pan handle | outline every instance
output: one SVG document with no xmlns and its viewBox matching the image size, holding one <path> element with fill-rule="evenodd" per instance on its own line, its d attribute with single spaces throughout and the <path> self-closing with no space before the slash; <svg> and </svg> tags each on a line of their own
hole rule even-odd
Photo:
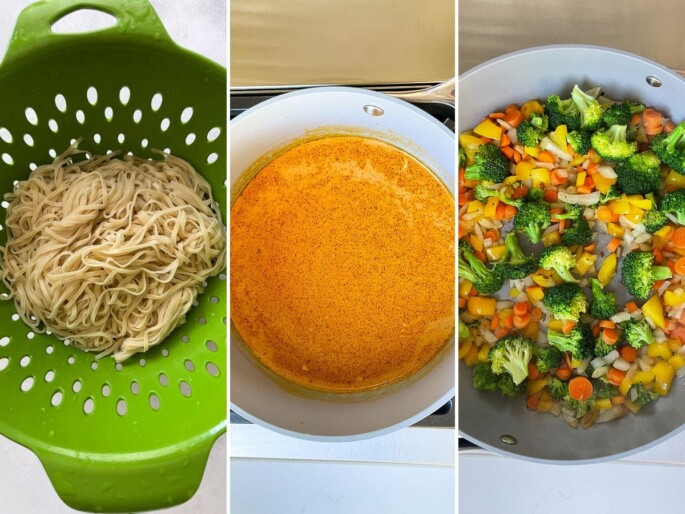
<svg viewBox="0 0 685 514">
<path fill-rule="evenodd" d="M 456 80 L 453 78 L 444 82 L 426 89 L 404 93 L 386 93 L 391 96 L 413 103 L 439 103 L 455 107 Z"/>
</svg>

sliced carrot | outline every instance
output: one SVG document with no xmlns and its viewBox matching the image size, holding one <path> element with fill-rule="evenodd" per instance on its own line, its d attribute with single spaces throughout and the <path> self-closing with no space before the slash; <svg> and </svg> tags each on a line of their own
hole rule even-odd
<svg viewBox="0 0 685 514">
<path fill-rule="evenodd" d="M 675 124 L 672 120 L 669 120 L 664 126 L 664 133 L 668 134 L 672 132 L 674 129 L 676 125 Z"/>
<path fill-rule="evenodd" d="M 507 146 L 505 147 L 501 147 L 500 150 L 507 158 L 507 159 L 512 160 L 514 156 L 514 151 L 511 147 Z"/>
<path fill-rule="evenodd" d="M 571 320 L 564 320 L 562 324 L 562 331 L 564 334 L 568 334 L 572 331 L 576 324 L 576 323 Z"/>
<path fill-rule="evenodd" d="M 524 185 L 520 185 L 514 189 L 510 196 L 514 200 L 518 199 L 523 198 L 528 195 L 529 189 Z"/>
<path fill-rule="evenodd" d="M 510 330 L 506 328 L 502 327 L 499 327 L 495 332 L 495 336 L 499 339 L 501 339 L 503 337 L 504 337 L 510 333 Z"/>
<path fill-rule="evenodd" d="M 539 405 L 540 399 L 540 395 L 536 394 L 535 395 L 529 396 L 527 400 L 527 407 L 531 410 L 537 410 Z"/>
<path fill-rule="evenodd" d="M 494 242 L 492 243 L 499 241 L 500 237 L 500 236 L 499 232 L 495 229 L 489 229 L 489 230 L 483 233 L 483 239 L 490 239 Z"/>
<path fill-rule="evenodd" d="M 505 328 L 512 329 L 514 328 L 514 314 L 510 314 L 504 318 L 504 324 Z"/>
<path fill-rule="evenodd" d="M 512 109 L 507 112 L 503 120 L 510 125 L 515 128 L 519 126 L 523 122 L 524 118 L 520 110 L 518 109 Z"/>
<path fill-rule="evenodd" d="M 612 253 L 616 251 L 621 245 L 622 241 L 620 239 L 616 238 L 612 238 L 608 244 L 607 245 L 607 250 Z"/>
<path fill-rule="evenodd" d="M 556 372 L 556 376 L 559 380 L 566 381 L 570 378 L 572 373 L 570 369 L 568 368 L 560 368 L 562 367 L 558 368 Z"/>
<path fill-rule="evenodd" d="M 539 308 L 535 307 L 531 310 L 531 321 L 540 321 L 542 317 L 542 312 Z"/>
<path fill-rule="evenodd" d="M 506 116 L 505 113 L 499 112 L 494 112 L 489 115 L 490 120 L 491 119 L 502 119 Z"/>
<path fill-rule="evenodd" d="M 483 262 L 486 263 L 487 261 L 486 254 L 481 251 L 474 251 L 473 254 Z"/>
<path fill-rule="evenodd" d="M 637 113 L 633 115 L 630 121 L 630 126 L 635 126 L 641 123 L 642 119 L 642 116 L 639 114 Z"/>
<path fill-rule="evenodd" d="M 493 140 L 490 138 L 483 136 L 480 137 L 481 142 L 486 144 L 488 143 L 492 143 Z"/>
<path fill-rule="evenodd" d="M 558 186 L 566 183 L 566 178 L 560 175 L 559 171 L 557 169 L 553 169 L 550 175 L 550 184 L 554 186 Z"/>
<path fill-rule="evenodd" d="M 654 247 L 652 250 L 653 255 L 654 259 L 654 264 L 660 264 L 663 262 L 664 258 L 662 251 L 658 248 Z"/>
<path fill-rule="evenodd" d="M 530 322 L 531 318 L 530 314 L 526 314 L 522 316 L 513 315 L 513 321 L 514 327 L 520 330 L 525 328 Z"/>
<path fill-rule="evenodd" d="M 674 338 L 678 339 L 682 342 L 685 342 L 685 326 L 681 325 L 679 325 L 673 330 L 671 332 L 670 336 Z"/>
<path fill-rule="evenodd" d="M 611 215 L 612 213 L 609 207 L 602 205 L 597 209 L 595 214 L 597 218 L 601 221 L 606 222 L 606 223 L 611 222 Z"/>
<path fill-rule="evenodd" d="M 520 153 L 516 151 L 515 150 L 514 157 L 514 161 L 515 163 L 519 163 L 521 161 L 522 157 Z"/>
<path fill-rule="evenodd" d="M 599 173 L 599 168 L 597 164 L 593 162 L 590 162 L 585 171 L 590 176 L 597 175 L 595 174 Z"/>
<path fill-rule="evenodd" d="M 580 376 L 577 376 L 569 381 L 569 395 L 576 400 L 581 401 L 589 399 L 591 397 L 593 390 L 592 384 L 588 378 Z"/>
<path fill-rule="evenodd" d="M 610 320 L 601 320 L 599 323 L 599 327 L 601 328 L 614 329 L 616 325 L 615 324 L 615 323 Z"/>
<path fill-rule="evenodd" d="M 607 379 L 612 385 L 619 386 L 625 377 L 626 373 L 613 367 L 612 366 L 606 374 Z"/>
<path fill-rule="evenodd" d="M 537 379 L 540 375 L 540 373 L 537 367 L 533 362 L 529 362 L 528 367 L 528 378 L 532 380 L 533 380 Z"/>
<path fill-rule="evenodd" d="M 586 252 L 591 253 L 594 251 L 596 246 L 595 243 L 592 243 L 592 244 L 585 246 L 584 249 Z"/>
<path fill-rule="evenodd" d="M 506 133 L 502 133 L 501 137 L 500 138 L 500 147 L 505 147 L 510 145 L 511 143 L 511 141 L 509 137 Z"/>
<path fill-rule="evenodd" d="M 491 331 L 495 331 L 498 328 L 499 324 L 499 315 L 497 314 L 495 314 L 492 319 L 491 321 L 490 328 Z"/>
<path fill-rule="evenodd" d="M 559 221 L 559 232 L 562 233 L 565 229 L 565 225 L 566 227 L 567 220 L 564 219 Z"/>
<path fill-rule="evenodd" d="M 592 333 L 594 338 L 597 338 L 599 335 L 600 334 L 601 328 L 599 325 L 595 325 L 592 329 Z"/>
<path fill-rule="evenodd" d="M 665 280 L 659 280 L 655 281 L 652 288 L 653 290 L 657 290 L 663 285 L 664 281 Z M 671 263 L 670 262 L 666 264 L 671 268 Z"/>
<path fill-rule="evenodd" d="M 671 241 L 675 247 L 681 249 L 685 248 L 685 227 L 681 227 L 676 229 L 672 235 Z"/>
<path fill-rule="evenodd" d="M 513 311 L 514 310 L 514 315 L 522 316 L 528 313 L 529 307 L 529 303 L 527 302 L 519 302 L 514 305 Z"/>
<path fill-rule="evenodd" d="M 466 305 L 466 298 L 460 297 L 459 296 L 458 303 L 459 308 L 464 308 Z"/>
<path fill-rule="evenodd" d="M 545 150 L 545 151 L 540 152 L 537 158 L 538 162 L 544 162 L 554 164 L 555 160 L 555 155 L 550 152 Z"/>
<path fill-rule="evenodd" d="M 637 358 L 637 350 L 629 345 L 624 345 L 619 349 L 619 353 L 622 358 L 628 362 L 633 363 Z"/>
<path fill-rule="evenodd" d="M 590 189 L 594 189 L 595 185 L 594 179 L 592 177 L 588 176 L 585 180 L 584 182 L 584 186 L 590 188 Z"/>
<path fill-rule="evenodd" d="M 650 136 L 654 136 L 660 134 L 663 130 L 663 125 L 659 124 L 658 124 L 651 126 L 646 126 L 645 124 L 645 133 Z"/>
<path fill-rule="evenodd" d="M 547 189 L 544 194 L 544 200 L 549 203 L 553 203 L 557 202 L 558 198 L 558 194 L 556 190 L 552 189 Z"/>
<path fill-rule="evenodd" d="M 634 301 L 630 301 L 625 304 L 626 311 L 631 314 L 638 310 L 638 308 L 635 302 Z"/>
<path fill-rule="evenodd" d="M 682 257 L 676 261 L 674 267 L 676 274 L 681 275 L 685 275 L 685 257 Z"/>
<path fill-rule="evenodd" d="M 642 112 L 643 123 L 646 125 L 653 125 L 657 123 L 661 123 L 662 118 L 663 120 L 663 115 L 659 112 L 651 108 L 647 108 Z"/>
<path fill-rule="evenodd" d="M 592 191 L 593 187 L 585 186 L 587 185 L 583 185 L 577 188 L 578 195 L 579 194 L 588 194 L 592 193 Z"/>
<path fill-rule="evenodd" d="M 508 113 L 512 111 L 516 111 L 520 110 L 520 107 L 516 104 L 509 104 L 505 109 L 505 113 Z"/>
<path fill-rule="evenodd" d="M 495 214 L 495 218 L 498 220 L 504 219 L 505 206 L 506 204 L 499 202 L 496 208 Z"/>
<path fill-rule="evenodd" d="M 511 205 L 505 205 L 505 210 L 504 214 L 503 219 L 507 220 L 512 218 L 518 213 L 517 208 Z"/>
<path fill-rule="evenodd" d="M 614 329 L 607 328 L 602 331 L 602 339 L 607 345 L 611 345 L 615 344 L 618 340 L 619 335 L 617 331 Z"/>
<path fill-rule="evenodd" d="M 619 222 L 620 218 L 620 214 L 616 213 L 612 213 L 611 222 L 615 222 L 613 223 Z"/>
<path fill-rule="evenodd" d="M 685 311 L 683 311 L 678 319 L 679 322 L 683 324 L 685 324 Z"/>
<path fill-rule="evenodd" d="M 612 405 L 617 405 L 624 404 L 626 400 L 625 397 L 621 396 L 614 396 L 616 397 L 612 397 L 611 400 Z"/>
</svg>

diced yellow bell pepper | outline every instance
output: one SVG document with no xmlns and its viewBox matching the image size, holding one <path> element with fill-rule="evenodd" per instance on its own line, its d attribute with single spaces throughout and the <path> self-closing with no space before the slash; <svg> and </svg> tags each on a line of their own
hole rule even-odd
<svg viewBox="0 0 685 514">
<path fill-rule="evenodd" d="M 625 232 L 624 228 L 617 224 L 613 223 L 607 223 L 607 233 L 616 238 L 621 239 L 625 236 Z"/>
<path fill-rule="evenodd" d="M 565 152 L 567 148 L 567 129 L 566 125 L 561 125 L 556 128 L 556 130 L 549 135 L 550 140 L 563 151 Z"/>
<path fill-rule="evenodd" d="M 470 367 L 479 361 L 478 360 L 479 348 L 475 345 L 473 345 L 470 350 L 469 352 L 464 359 L 464 362 Z"/>
<path fill-rule="evenodd" d="M 666 341 L 668 345 L 670 350 L 674 353 L 678 352 L 680 349 L 682 345 L 681 341 L 678 339 L 670 339 Z"/>
<path fill-rule="evenodd" d="M 467 213 L 472 213 L 476 212 L 484 210 L 483 209 L 483 204 L 479 201 L 477 200 L 473 200 L 468 203 L 467 208 Z"/>
<path fill-rule="evenodd" d="M 467 356 L 471 349 L 473 345 L 472 340 L 470 339 L 465 339 L 467 340 L 460 341 L 459 344 L 458 357 L 459 359 L 463 359 Z"/>
<path fill-rule="evenodd" d="M 664 318 L 663 309 L 659 298 L 655 293 L 642 307 L 643 314 L 648 318 L 652 320 L 656 326 L 663 329 L 667 327 Z"/>
<path fill-rule="evenodd" d="M 522 335 L 529 338 L 529 339 L 536 340 L 539 332 L 539 322 L 535 321 L 530 321 L 522 331 Z"/>
<path fill-rule="evenodd" d="M 521 108 L 521 112 L 525 119 L 528 119 L 532 113 L 543 114 L 544 110 L 541 104 L 536 100 L 530 100 L 524 104 Z"/>
<path fill-rule="evenodd" d="M 603 398 L 598 400 L 594 403 L 594 404 L 593 408 L 597 410 L 604 410 L 612 408 L 613 405 L 610 398 Z"/>
<path fill-rule="evenodd" d="M 489 362 L 488 361 L 488 355 L 490 350 L 490 346 L 486 343 L 483 343 L 479 350 L 477 355 L 478 361 L 478 362 L 483 363 Z"/>
<path fill-rule="evenodd" d="M 481 240 L 474 234 L 473 234 L 469 236 L 469 240 L 471 245 L 476 251 L 481 252 L 483 249 L 483 245 Z"/>
<path fill-rule="evenodd" d="M 599 173 L 593 176 L 593 181 L 597 190 L 604 194 L 608 192 L 609 187 L 617 182 L 617 179 L 609 179 L 604 177 Z"/>
<path fill-rule="evenodd" d="M 617 258 L 616 253 L 611 253 L 604 261 L 601 266 L 598 273 L 598 280 L 605 286 L 610 283 L 613 279 L 617 268 Z"/>
<path fill-rule="evenodd" d="M 538 187 L 541 185 L 550 183 L 550 173 L 548 169 L 542 168 L 534 168 L 531 173 L 531 178 L 533 181 L 533 186 Z"/>
<path fill-rule="evenodd" d="M 459 139 L 460 145 L 464 151 L 467 157 L 467 163 L 472 163 L 474 159 L 475 154 L 478 149 L 483 143 L 481 139 L 471 134 L 467 133 L 462 133 L 464 134 L 460 134 Z"/>
<path fill-rule="evenodd" d="M 653 207 L 652 200 L 646 199 L 641 195 L 628 195 L 627 198 L 630 204 L 640 209 L 645 210 L 651 210 Z"/>
<path fill-rule="evenodd" d="M 494 246 L 486 249 L 486 255 L 489 261 L 497 261 L 501 260 L 504 256 L 506 254 L 507 250 L 505 245 L 500 245 L 498 246 Z"/>
<path fill-rule="evenodd" d="M 668 361 L 669 365 L 675 369 L 676 370 L 680 369 L 681 367 L 685 366 L 685 359 L 682 355 L 678 354 L 674 354 Z"/>
<path fill-rule="evenodd" d="M 529 380 L 526 386 L 526 395 L 529 396 L 536 394 L 549 384 L 551 378 L 547 377 L 540 378 L 533 380 Z"/>
<path fill-rule="evenodd" d="M 514 172 L 517 179 L 523 181 L 531 179 L 531 175 L 534 168 L 535 168 L 534 163 L 529 160 L 521 160 L 515 167 Z"/>
<path fill-rule="evenodd" d="M 635 224 L 639 224 L 642 220 L 644 216 L 645 211 L 632 205 L 631 204 L 629 213 L 624 216 L 630 221 Z"/>
<path fill-rule="evenodd" d="M 597 260 L 597 256 L 593 254 L 587 252 L 583 252 L 580 257 L 577 261 L 574 269 L 581 275 L 584 275 L 588 270 L 595 262 Z"/>
<path fill-rule="evenodd" d="M 556 283 L 554 279 L 550 277 L 546 277 L 539 274 L 534 274 L 533 277 L 534 282 L 542 287 L 548 288 L 556 285 Z"/>
<path fill-rule="evenodd" d="M 586 157 L 584 155 L 580 155 L 576 157 L 570 162 L 571 167 L 572 166 L 579 166 L 584 161 Z"/>
<path fill-rule="evenodd" d="M 485 119 L 473 129 L 474 133 L 481 136 L 496 140 L 500 139 L 502 132 L 502 127 L 494 122 L 490 119 Z"/>
<path fill-rule="evenodd" d="M 554 407 L 557 402 L 549 396 L 544 390 L 540 397 L 540 402 L 539 400 L 537 411 L 540 412 L 547 412 L 551 411 Z"/>
<path fill-rule="evenodd" d="M 560 332 L 563 330 L 563 321 L 554 319 L 555 320 L 551 320 L 548 324 L 548 329 L 553 331 Z"/>
<path fill-rule="evenodd" d="M 582 364 L 582 360 L 576 359 L 572 359 L 571 364 L 573 369 L 577 368 Z"/>
<path fill-rule="evenodd" d="M 619 199 L 610 201 L 607 204 L 612 213 L 622 215 L 628 214 L 630 210 L 630 205 L 625 194 Z"/>
<path fill-rule="evenodd" d="M 654 234 L 660 238 L 666 239 L 670 237 L 674 231 L 673 227 L 666 225 Z"/>
<path fill-rule="evenodd" d="M 514 175 L 509 175 L 511 176 L 506 177 L 503 183 L 506 185 L 511 185 L 517 182 L 519 179 L 518 177 Z"/>
<path fill-rule="evenodd" d="M 590 161 L 596 164 L 599 164 L 603 160 L 595 151 L 593 156 L 589 156 Z"/>
<path fill-rule="evenodd" d="M 656 358 L 658 357 L 664 359 L 662 360 L 667 360 L 671 358 L 672 354 L 667 342 L 652 342 L 647 347 L 647 352 L 649 357 Z"/>
<path fill-rule="evenodd" d="M 472 283 L 468 280 L 463 280 L 463 281 L 459 286 L 459 296 L 463 297 L 467 297 L 469 294 L 472 288 Z"/>
<path fill-rule="evenodd" d="M 679 305 L 685 302 L 685 291 L 681 289 L 674 291 L 665 291 L 663 297 L 664 304 L 671 307 Z"/>
<path fill-rule="evenodd" d="M 547 247 L 559 244 L 561 243 L 561 236 L 558 231 L 554 231 L 549 233 L 542 236 L 542 241 L 544 246 Z"/>
<path fill-rule="evenodd" d="M 532 302 L 541 301 L 544 297 L 544 292 L 542 288 L 533 286 L 526 289 L 526 294 L 531 303 Z"/>
<path fill-rule="evenodd" d="M 576 183 L 576 187 L 580 187 L 584 185 L 587 174 L 586 172 L 580 172 L 577 174 Z"/>
<path fill-rule="evenodd" d="M 631 384 L 635 384 L 640 383 L 646 386 L 653 382 L 655 378 L 653 371 L 649 370 L 639 371 L 632 376 Z"/>
<path fill-rule="evenodd" d="M 630 381 L 625 378 L 624 378 L 621 383 L 618 389 L 620 394 L 624 396 L 628 393 L 629 390 L 632 385 L 631 381 Z"/>
<path fill-rule="evenodd" d="M 467 309 L 470 314 L 477 316 L 493 316 L 495 313 L 496 305 L 496 301 L 494 298 L 476 297 L 478 296 L 470 297 L 467 301 Z"/>
<path fill-rule="evenodd" d="M 496 215 L 496 210 L 499 204 L 499 200 L 494 197 L 488 197 L 486 205 L 483 211 L 483 217 L 490 219 L 495 219 Z"/>
<path fill-rule="evenodd" d="M 525 149 L 525 153 L 530 156 L 535 157 L 533 158 L 538 157 L 540 152 L 539 148 L 535 147 L 524 147 Z"/>
<path fill-rule="evenodd" d="M 512 288 L 511 290 L 510 288 L 509 295 L 511 297 L 517 297 L 519 294 L 520 293 L 518 289 L 514 288 Z"/>
<path fill-rule="evenodd" d="M 685 176 L 678 173 L 672 169 L 670 169 L 668 174 L 665 180 L 665 185 L 669 187 L 678 189 L 685 188 Z"/>
<path fill-rule="evenodd" d="M 641 407 L 641 406 L 632 402 L 628 400 L 626 400 L 624 404 L 624 406 L 634 414 L 638 413 Z"/>
<path fill-rule="evenodd" d="M 667 395 L 671 387 L 672 381 L 675 376 L 675 369 L 665 361 L 658 361 L 652 369 L 655 377 L 655 384 L 654 391 L 663 396 Z"/>
</svg>

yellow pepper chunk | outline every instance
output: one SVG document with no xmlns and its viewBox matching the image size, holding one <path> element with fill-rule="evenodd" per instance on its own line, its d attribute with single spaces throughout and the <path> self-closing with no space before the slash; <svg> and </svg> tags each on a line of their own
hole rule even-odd
<svg viewBox="0 0 685 514">
<path fill-rule="evenodd" d="M 468 203 L 467 209 L 467 213 L 471 213 L 478 212 L 483 210 L 483 205 L 480 201 L 476 200 L 473 200 Z"/>
<path fill-rule="evenodd" d="M 587 252 L 583 252 L 577 260 L 576 264 L 575 269 L 580 275 L 584 275 L 588 270 L 595 262 L 597 260 L 597 256 L 593 254 Z"/>
<path fill-rule="evenodd" d="M 598 279 L 604 287 L 611 282 L 614 278 L 617 267 L 617 258 L 616 253 L 611 253 L 604 261 L 601 266 L 598 273 Z"/>
<path fill-rule="evenodd" d="M 685 176 L 682 175 L 671 169 L 668 174 L 665 180 L 665 184 L 670 187 L 678 189 L 685 188 Z"/>
<path fill-rule="evenodd" d="M 472 288 L 472 283 L 468 280 L 464 280 L 459 286 L 459 296 L 463 297 L 467 297 L 469 294 Z"/>
<path fill-rule="evenodd" d="M 585 159 L 585 156 L 583 155 L 579 155 L 573 159 L 570 163 L 571 166 L 577 166 L 581 164 Z"/>
<path fill-rule="evenodd" d="M 642 309 L 645 316 L 653 321 L 656 326 L 663 329 L 666 328 L 666 325 L 664 317 L 663 310 L 659 297 L 655 294 L 643 305 Z"/>
<path fill-rule="evenodd" d="M 539 322 L 535 321 L 530 321 L 522 331 L 522 334 L 530 339 L 535 340 L 537 339 L 539 331 Z"/>
<path fill-rule="evenodd" d="M 668 345 L 670 350 L 675 353 L 679 351 L 682 345 L 679 339 L 670 339 L 666 341 Z"/>
<path fill-rule="evenodd" d="M 486 205 L 483 211 L 484 216 L 489 219 L 495 219 L 496 215 L 496 210 L 499 204 L 499 200 L 495 197 L 488 197 Z"/>
<path fill-rule="evenodd" d="M 624 378 L 621 383 L 618 389 L 620 394 L 624 396 L 628 393 L 629 390 L 632 385 L 631 381 L 630 381 L 625 378 Z"/>
<path fill-rule="evenodd" d="M 665 291 L 663 297 L 664 304 L 671 307 L 679 305 L 685 303 L 685 292 L 681 289 L 674 291 Z"/>
<path fill-rule="evenodd" d="M 463 359 L 470 352 L 471 348 L 473 345 L 473 343 L 471 339 L 465 339 L 467 340 L 460 341 L 459 345 L 458 356 L 459 359 Z"/>
<path fill-rule="evenodd" d="M 646 199 L 641 195 L 630 195 L 626 197 L 630 204 L 639 209 L 646 210 L 651 210 L 653 207 L 652 200 Z"/>
<path fill-rule="evenodd" d="M 514 288 L 512 288 L 511 290 L 510 288 L 509 295 L 511 297 L 517 297 L 519 294 L 520 293 L 518 289 Z"/>
<path fill-rule="evenodd" d="M 621 239 L 625 236 L 625 232 L 624 228 L 617 224 L 613 223 L 607 223 L 607 233 L 614 237 Z"/>
<path fill-rule="evenodd" d="M 554 132 L 549 135 L 550 140 L 563 151 L 566 152 L 567 148 L 567 129 L 566 125 L 559 125 Z"/>
<path fill-rule="evenodd" d="M 526 290 L 526 294 L 531 303 L 533 302 L 540 301 L 544 298 L 544 290 L 540 287 L 528 287 Z"/>
<path fill-rule="evenodd" d="M 676 370 L 680 369 L 681 367 L 685 366 L 685 359 L 683 356 L 679 354 L 675 354 L 669 359 L 668 360 L 669 365 L 675 369 Z"/>
<path fill-rule="evenodd" d="M 535 147 L 525 147 L 525 153 L 533 157 L 538 157 L 540 152 L 539 148 Z"/>
<path fill-rule="evenodd" d="M 533 181 L 533 186 L 538 187 L 541 185 L 550 183 L 550 173 L 548 169 L 542 168 L 534 168 L 531 173 L 531 178 Z"/>
<path fill-rule="evenodd" d="M 628 214 L 630 210 L 630 205 L 625 194 L 619 199 L 610 201 L 607 204 L 612 213 L 622 215 Z"/>
<path fill-rule="evenodd" d="M 551 320 L 548 324 L 548 329 L 551 330 L 558 332 L 562 332 L 563 328 L 563 321 L 554 319 L 555 320 Z"/>
<path fill-rule="evenodd" d="M 584 185 L 587 176 L 587 172 L 581 172 L 577 174 L 576 183 L 576 187 L 580 187 Z"/>
<path fill-rule="evenodd" d="M 645 211 L 636 207 L 631 204 L 629 213 L 625 215 L 626 219 L 627 219 L 633 223 L 638 224 L 642 221 Z"/>
<path fill-rule="evenodd" d="M 656 358 L 658 357 L 667 360 L 671 358 L 672 354 L 667 342 L 652 342 L 647 347 L 647 352 L 649 357 Z"/>
<path fill-rule="evenodd" d="M 521 112 L 525 119 L 528 119 L 532 113 L 543 114 L 544 110 L 541 104 L 536 100 L 530 100 L 524 104 L 521 108 Z"/>
<path fill-rule="evenodd" d="M 478 352 L 477 356 L 478 362 L 483 363 L 487 363 L 488 361 L 488 355 L 490 350 L 490 346 L 486 343 L 483 343 Z"/>
<path fill-rule="evenodd" d="M 603 177 L 600 173 L 593 176 L 593 181 L 597 190 L 604 194 L 608 192 L 609 187 L 617 182 L 617 179 L 611 179 Z"/>
<path fill-rule="evenodd" d="M 631 383 L 634 384 L 640 383 L 646 386 L 647 385 L 654 381 L 655 377 L 654 373 L 650 369 L 645 371 L 639 371 L 632 377 Z"/>
<path fill-rule="evenodd" d="M 470 297 L 467 301 L 467 311 L 471 314 L 475 316 L 493 316 L 495 313 L 496 305 L 496 301 L 494 298 L 476 297 Z"/>
<path fill-rule="evenodd" d="M 547 377 L 543 377 L 545 378 L 541 378 L 533 380 L 529 380 L 526 386 L 526 395 L 529 396 L 536 394 L 549 384 L 551 378 Z"/>
<path fill-rule="evenodd" d="M 500 245 L 498 246 L 494 246 L 486 249 L 486 254 L 489 261 L 497 261 L 501 260 L 504 256 L 506 254 L 507 250 L 505 245 Z"/>
<path fill-rule="evenodd" d="M 654 391 L 663 396 L 667 395 L 670 389 L 673 379 L 675 376 L 675 369 L 665 361 L 658 361 L 652 369 L 655 377 L 655 384 Z"/>
<path fill-rule="evenodd" d="M 604 398 L 597 400 L 594 405 L 593 408 L 597 410 L 604 410 L 612 408 L 613 405 L 610 398 Z"/>
<path fill-rule="evenodd" d="M 470 350 L 469 352 L 464 359 L 464 362 L 470 367 L 479 361 L 478 360 L 479 348 L 475 345 L 473 345 Z"/>
<path fill-rule="evenodd" d="M 528 160 L 521 160 L 515 167 L 514 172 L 517 179 L 523 181 L 531 179 L 531 175 L 534 168 L 535 168 L 534 163 Z"/>
<path fill-rule="evenodd" d="M 630 410 L 633 414 L 637 414 L 641 407 L 641 406 L 634 403 L 628 400 L 626 400 L 624 404 L 624 406 Z"/>
<path fill-rule="evenodd" d="M 534 274 L 533 277 L 534 282 L 542 287 L 546 287 L 547 288 L 555 286 L 556 284 L 555 280 L 551 277 L 546 277 L 540 274 Z"/>
<path fill-rule="evenodd" d="M 472 135 L 473 134 L 463 133 L 465 134 L 460 134 L 459 139 L 460 145 L 464 151 L 466 155 L 467 159 L 467 163 L 473 163 L 474 158 L 475 154 L 478 149 L 483 143 L 481 139 Z"/>
<path fill-rule="evenodd" d="M 500 139 L 502 132 L 502 127 L 494 122 L 490 119 L 485 119 L 478 125 L 473 129 L 474 133 L 481 136 L 496 140 Z"/>
<path fill-rule="evenodd" d="M 660 238 L 667 239 L 671 237 L 674 231 L 673 227 L 667 225 L 654 234 Z"/>
<path fill-rule="evenodd" d="M 476 251 L 481 252 L 483 249 L 483 245 L 481 240 L 474 234 L 473 234 L 469 236 L 469 240 L 471 245 Z"/>
<path fill-rule="evenodd" d="M 509 175 L 511 176 L 506 177 L 503 183 L 506 185 L 511 185 L 515 183 L 519 180 L 519 178 L 513 175 Z"/>
<path fill-rule="evenodd" d="M 559 244 L 561 243 L 561 236 L 558 231 L 554 231 L 549 233 L 542 236 L 542 241 L 544 246 L 547 247 Z"/>
</svg>

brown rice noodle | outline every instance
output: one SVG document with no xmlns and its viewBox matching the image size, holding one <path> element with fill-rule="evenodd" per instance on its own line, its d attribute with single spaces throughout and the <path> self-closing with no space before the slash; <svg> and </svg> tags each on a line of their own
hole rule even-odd
<svg viewBox="0 0 685 514">
<path fill-rule="evenodd" d="M 37 332 L 50 332 L 83 350 L 100 352 L 99 356 L 111 354 L 120 362 L 159 343 L 177 326 L 185 321 L 185 315 L 206 284 L 207 278 L 218 274 L 225 266 L 226 236 L 219 209 L 212 197 L 210 185 L 185 161 L 173 155 L 153 161 L 127 156 L 120 160 L 112 154 L 75 162 L 77 142 L 51 164 L 38 167 L 5 198 L 9 203 L 6 220 L 8 239 L 6 246 L 0 249 L 0 277 L 8 288 L 21 318 Z"/>
</svg>

